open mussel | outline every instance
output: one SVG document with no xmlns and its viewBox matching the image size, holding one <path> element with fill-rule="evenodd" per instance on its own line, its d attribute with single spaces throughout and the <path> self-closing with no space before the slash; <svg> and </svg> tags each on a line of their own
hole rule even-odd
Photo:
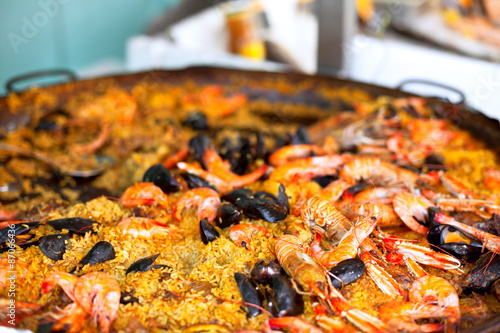
<svg viewBox="0 0 500 333">
<path fill-rule="evenodd" d="M 154 255 L 137 260 L 137 261 L 130 265 L 126 272 L 126 275 L 133 272 L 145 272 L 154 269 L 164 268 L 168 268 L 168 266 L 166 265 L 153 265 L 154 261 L 158 258 L 159 254 L 159 253 Z"/>
<path fill-rule="evenodd" d="M 252 280 L 260 284 L 266 285 L 270 285 L 272 283 L 272 279 L 274 275 L 284 275 L 285 273 L 280 265 L 277 260 L 269 261 L 259 260 L 255 265 L 250 273 Z"/>
<path fill-rule="evenodd" d="M 337 288 L 340 288 L 353 282 L 360 278 L 363 273 L 365 268 L 365 264 L 361 259 L 355 258 L 351 258 L 340 262 L 330 270 L 330 273 L 333 274 L 333 278 L 331 278 L 332 285 Z"/>
<path fill-rule="evenodd" d="M 73 234 L 83 235 L 88 232 L 92 231 L 93 227 L 100 224 L 99 222 L 93 220 L 80 217 L 71 217 L 73 218 L 68 218 L 53 220 L 46 222 L 56 229 L 61 230 L 67 230 Z"/>
<path fill-rule="evenodd" d="M 201 241 L 206 245 L 210 242 L 212 242 L 216 240 L 220 236 L 216 229 L 209 223 L 207 218 L 205 218 L 199 222 Z"/>
<path fill-rule="evenodd" d="M 71 234 L 55 234 L 51 235 L 43 236 L 38 240 L 38 245 L 42 253 L 50 259 L 57 261 L 62 260 L 65 252 L 67 243 L 71 238 Z"/>
<path fill-rule="evenodd" d="M 152 182 L 157 186 L 161 188 L 164 193 L 169 193 L 178 191 L 181 187 L 177 180 L 172 176 L 169 170 L 165 168 L 162 164 L 155 164 L 146 171 L 143 176 L 143 182 Z"/>
<path fill-rule="evenodd" d="M 94 246 L 85 256 L 79 263 L 78 267 L 82 267 L 86 265 L 93 265 L 105 262 L 111 260 L 115 259 L 115 251 L 113 245 L 106 241 L 100 241 L 94 245 Z M 76 269 L 76 266 L 72 271 L 73 273 Z"/>
<path fill-rule="evenodd" d="M 121 292 L 120 299 L 120 303 L 123 304 L 139 303 L 139 301 L 132 293 L 126 292 Z"/>
<path fill-rule="evenodd" d="M 243 300 L 247 303 L 256 305 L 261 308 L 263 307 L 264 297 L 261 291 L 249 277 L 241 273 L 235 273 L 234 276 L 237 285 L 240 291 Z M 253 317 L 258 315 L 260 313 L 260 309 L 256 307 L 249 305 L 247 307 L 249 316 Z"/>
<path fill-rule="evenodd" d="M 225 228 L 229 227 L 233 225 L 239 224 L 242 218 L 242 215 L 233 204 L 229 203 L 224 203 L 219 206 L 217 213 L 217 218 L 215 219 L 217 226 L 221 228 Z"/>
<path fill-rule="evenodd" d="M 461 260 L 464 260 L 470 262 L 476 260 L 481 254 L 483 246 L 481 243 L 452 226 L 446 225 L 436 225 L 430 229 L 427 235 L 427 238 L 430 244 L 435 245 L 434 249 L 440 251 L 450 254 Z"/>
<path fill-rule="evenodd" d="M 0 244 L 2 244 L 8 241 L 10 237 L 16 237 L 25 233 L 38 226 L 39 222 L 25 222 L 21 223 L 18 223 L 12 224 L 0 230 Z"/>
</svg>

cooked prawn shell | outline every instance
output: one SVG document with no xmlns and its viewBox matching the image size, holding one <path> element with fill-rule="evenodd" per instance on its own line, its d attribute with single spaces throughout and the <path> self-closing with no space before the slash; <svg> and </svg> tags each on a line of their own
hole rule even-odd
<svg viewBox="0 0 500 333">
<path fill-rule="evenodd" d="M 159 206 L 165 209 L 170 209 L 170 205 L 168 196 L 157 186 L 152 183 L 148 182 L 142 182 L 131 186 L 132 187 L 127 188 L 120 199 L 120 203 L 125 207 L 134 207 L 142 205 L 146 205 Z"/>
<path fill-rule="evenodd" d="M 213 221 L 217 215 L 217 210 L 220 204 L 220 198 L 218 193 L 212 189 L 208 188 L 196 188 L 188 191 L 177 200 L 173 207 L 173 215 L 176 221 L 180 221 L 182 218 L 182 211 L 186 208 L 192 208 L 197 207 L 197 217 L 199 221 L 207 218 L 209 222 Z"/>
</svg>

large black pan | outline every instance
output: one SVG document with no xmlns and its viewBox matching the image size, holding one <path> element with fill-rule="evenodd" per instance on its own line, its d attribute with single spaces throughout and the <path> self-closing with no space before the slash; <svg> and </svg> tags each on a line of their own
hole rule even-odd
<svg viewBox="0 0 500 333">
<path fill-rule="evenodd" d="M 162 70 L 149 71 L 131 74 L 82 80 L 48 87 L 40 88 L 40 93 L 50 93 L 56 98 L 47 105 L 35 108 L 33 102 L 37 95 L 32 92 L 22 92 L 18 94 L 22 103 L 16 113 L 10 113 L 8 106 L 7 97 L 0 98 L 0 134 L 31 123 L 36 112 L 38 116 L 64 107 L 69 98 L 83 92 L 95 92 L 108 84 L 115 84 L 125 89 L 130 89 L 135 85 L 141 82 L 158 83 L 179 83 L 190 80 L 200 84 L 216 84 L 235 87 L 245 93 L 251 99 L 265 99 L 272 103 L 277 101 L 281 103 L 312 105 L 330 111 L 339 111 L 340 106 L 331 103 L 318 94 L 315 89 L 325 85 L 334 88 L 347 87 L 362 90 L 375 97 L 382 95 L 394 97 L 409 97 L 417 96 L 398 89 L 393 89 L 342 79 L 327 77 L 285 73 L 275 73 L 256 71 L 246 71 L 208 67 L 193 67 L 188 69 L 170 71 Z M 435 112 L 438 117 L 449 119 L 458 126 L 469 131 L 477 138 L 483 141 L 500 156 L 500 125 L 498 121 L 490 118 L 467 106 L 465 102 L 453 103 L 439 98 L 431 97 L 427 99 L 433 106 Z M 300 87 L 307 82 L 307 91 L 300 91 L 294 94 L 283 94 L 268 85 L 264 88 L 259 87 L 258 82 L 262 81 L 279 83 L 283 80 Z M 477 327 L 466 330 L 464 333 L 487 333 L 500 332 L 500 318 L 495 318 Z M 9 81 L 8 90 L 12 90 L 16 79 Z M 69 79 L 75 79 L 70 74 Z M 65 74 L 63 71 L 57 74 Z"/>
</svg>

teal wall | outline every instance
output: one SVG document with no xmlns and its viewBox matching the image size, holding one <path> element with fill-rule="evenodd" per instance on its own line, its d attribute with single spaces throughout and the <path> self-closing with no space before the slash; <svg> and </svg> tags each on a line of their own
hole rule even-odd
<svg viewBox="0 0 500 333">
<path fill-rule="evenodd" d="M 0 95 L 5 93 L 4 87 L 6 80 L 15 75 L 31 71 L 59 67 L 69 68 L 76 71 L 105 58 L 124 58 L 126 38 L 145 32 L 148 22 L 181 0 L 0 0 Z"/>
</svg>

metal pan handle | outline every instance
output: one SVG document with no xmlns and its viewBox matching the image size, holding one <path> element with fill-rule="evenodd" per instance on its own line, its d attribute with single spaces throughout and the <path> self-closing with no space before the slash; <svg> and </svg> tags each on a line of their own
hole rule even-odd
<svg viewBox="0 0 500 333">
<path fill-rule="evenodd" d="M 16 76 L 7 81 L 5 87 L 8 93 L 15 92 L 19 92 L 23 90 L 16 91 L 14 88 L 14 85 L 19 82 L 36 78 L 55 76 L 65 76 L 67 80 L 63 80 L 61 83 L 72 82 L 78 80 L 78 78 L 75 73 L 69 70 L 65 69 L 51 69 L 53 70 L 48 70 L 33 72 Z"/>
<path fill-rule="evenodd" d="M 466 98 L 465 94 L 460 90 L 454 87 L 448 86 L 448 85 L 432 81 L 423 79 L 409 79 L 401 82 L 396 88 L 396 89 L 401 90 L 405 85 L 412 84 L 418 84 L 432 86 L 437 87 L 451 91 L 455 93 L 460 96 L 460 101 L 456 104 L 462 104 L 465 102 Z"/>
</svg>

